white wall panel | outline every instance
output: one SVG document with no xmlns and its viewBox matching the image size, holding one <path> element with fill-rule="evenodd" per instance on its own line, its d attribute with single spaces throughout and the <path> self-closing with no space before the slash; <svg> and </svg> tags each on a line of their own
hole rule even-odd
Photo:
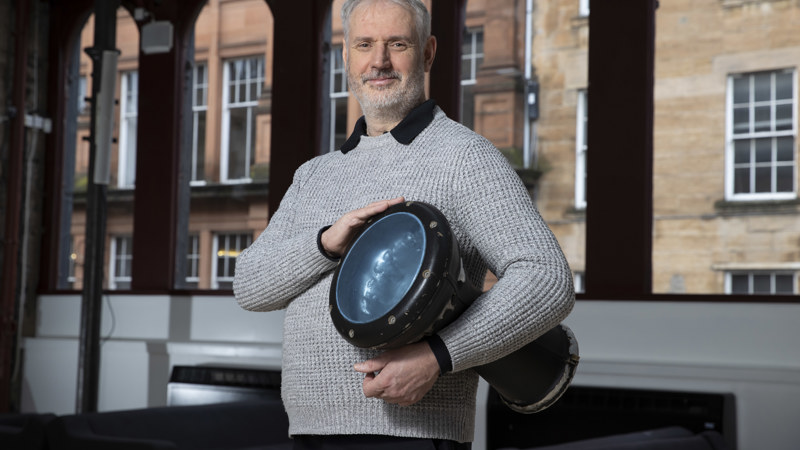
<svg viewBox="0 0 800 450">
<path fill-rule="evenodd" d="M 736 396 L 739 449 L 793 450 L 800 439 L 800 351 L 800 305 L 739 303 L 579 301 L 566 323 L 573 329 L 580 343 L 581 360 L 575 380 L 576 385 L 678 390 L 700 392 L 730 392 Z M 114 313 L 113 332 L 102 349 L 100 403 L 103 410 L 159 406 L 166 403 L 166 385 L 172 365 L 225 365 L 280 368 L 283 312 L 257 313 L 241 310 L 232 298 L 221 296 L 112 296 L 108 298 Z M 74 412 L 80 296 L 42 296 L 36 337 L 25 338 L 25 389 L 22 409 L 27 411 Z M 486 384 L 481 384 L 474 450 L 484 450 Z M 110 311 L 106 302 L 103 315 L 104 337 L 111 331 Z"/>
</svg>

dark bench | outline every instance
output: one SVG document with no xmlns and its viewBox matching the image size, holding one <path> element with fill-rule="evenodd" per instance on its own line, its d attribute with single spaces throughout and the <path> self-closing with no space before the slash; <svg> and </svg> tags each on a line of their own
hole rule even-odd
<svg viewBox="0 0 800 450">
<path fill-rule="evenodd" d="M 45 441 L 45 426 L 57 416 L 53 414 L 22 413 L 24 414 L 0 414 L 0 449 L 9 450 L 38 450 L 46 448 Z"/>
<path fill-rule="evenodd" d="M 681 427 L 666 427 L 658 429 L 621 434 L 582 440 L 560 444 L 520 449 L 513 447 L 507 447 L 500 450 L 728 450 L 720 433 L 712 430 L 695 433 Z"/>
<path fill-rule="evenodd" d="M 47 425 L 47 437 L 51 450 L 72 449 L 88 450 L 129 449 L 231 449 L 266 450 L 291 449 L 291 442 L 288 433 L 288 419 L 280 399 L 185 406 L 171 406 L 121 411 L 58 416 Z"/>
</svg>

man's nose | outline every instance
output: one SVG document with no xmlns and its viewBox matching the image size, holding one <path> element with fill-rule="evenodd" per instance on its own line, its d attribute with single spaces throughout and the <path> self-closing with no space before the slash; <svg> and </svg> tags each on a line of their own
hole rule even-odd
<svg viewBox="0 0 800 450">
<path fill-rule="evenodd" d="M 383 44 L 381 45 L 374 45 L 371 57 L 371 63 L 373 67 L 378 68 L 388 68 L 391 64 L 390 54 L 389 52 L 388 45 Z"/>
</svg>

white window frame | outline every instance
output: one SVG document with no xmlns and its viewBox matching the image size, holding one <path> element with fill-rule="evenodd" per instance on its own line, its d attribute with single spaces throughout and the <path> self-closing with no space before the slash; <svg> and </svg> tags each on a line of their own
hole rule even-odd
<svg viewBox="0 0 800 450">
<path fill-rule="evenodd" d="M 120 121 L 118 145 L 118 156 L 117 187 L 124 189 L 131 189 L 135 186 L 136 163 L 136 135 L 138 115 L 138 71 L 126 71 L 121 73 L 120 110 Z"/>
<path fill-rule="evenodd" d="M 728 76 L 726 107 L 725 191 L 725 199 L 731 201 L 788 200 L 797 198 L 798 175 L 797 132 L 798 89 L 797 82 L 797 73 L 795 69 L 779 69 L 766 71 L 757 71 L 738 74 L 732 74 Z M 794 159 L 792 163 L 793 185 L 791 192 L 777 192 L 775 186 L 777 178 L 774 171 L 779 167 L 784 167 L 790 164 L 775 161 L 775 146 L 773 142 L 773 160 L 768 163 L 761 163 L 752 161 L 747 165 L 754 168 L 769 166 L 772 170 L 771 180 L 772 186 L 771 192 L 735 193 L 735 173 L 736 167 L 734 159 L 735 142 L 750 140 L 752 144 L 757 139 L 776 139 L 782 137 L 791 137 L 793 141 L 793 154 Z M 771 85 L 772 97 L 768 102 L 755 102 L 753 98 L 754 89 L 750 89 L 750 98 L 748 102 L 751 130 L 747 133 L 734 133 L 734 81 L 742 77 L 749 77 L 752 85 L 753 76 L 769 73 L 773 80 Z M 774 76 L 779 73 L 790 73 L 792 81 L 792 117 L 790 130 L 775 130 L 775 110 L 776 106 L 789 104 L 785 101 L 776 101 L 774 95 L 775 87 Z M 769 106 L 771 113 L 770 131 L 756 131 L 751 129 L 755 123 L 754 111 L 757 106 Z M 751 185 L 755 182 L 751 174 Z"/>
<path fill-rule="evenodd" d="M 588 109 L 588 92 L 586 89 L 578 90 L 577 96 L 576 119 L 576 134 L 575 147 L 576 151 L 575 182 L 575 209 L 585 209 L 587 204 L 586 199 L 586 177 L 587 137 Z"/>
<path fill-rule="evenodd" d="M 70 236 L 69 252 L 67 274 L 66 279 L 67 285 L 69 289 L 73 289 L 77 280 L 76 274 L 76 270 L 78 263 L 78 255 L 76 249 L 76 236 Z"/>
<path fill-rule="evenodd" d="M 579 16 L 584 17 L 589 16 L 590 12 L 590 0 L 579 0 Z"/>
<path fill-rule="evenodd" d="M 211 289 L 220 289 L 220 283 L 232 283 L 234 278 L 235 270 L 235 260 L 241 251 L 248 247 L 252 242 L 252 232 L 220 232 L 214 234 L 213 244 L 212 261 Z M 226 266 L 225 270 L 226 274 L 221 276 L 218 273 L 219 261 L 223 257 L 223 261 Z M 233 245 L 231 245 L 231 241 L 224 238 L 234 238 Z M 224 239 L 227 246 L 221 245 Z"/>
<path fill-rule="evenodd" d="M 467 95 L 474 95 L 473 91 L 469 88 L 477 84 L 477 73 L 483 61 L 485 55 L 484 51 L 478 51 L 478 35 L 484 43 L 484 31 L 483 27 L 471 27 L 464 30 L 464 41 L 462 44 L 462 49 L 461 60 L 463 69 L 465 61 L 469 68 L 468 73 L 461 73 L 461 77 L 460 84 L 461 88 L 462 110 L 462 121 L 468 126 L 472 125 L 474 128 L 474 110 L 469 112 L 463 109 L 472 104 L 474 109 L 474 98 L 467 102 L 465 99 Z M 464 52 L 464 44 L 468 44 L 468 51 Z"/>
<path fill-rule="evenodd" d="M 729 271 L 725 272 L 725 294 L 733 294 L 732 280 L 734 275 L 744 275 L 748 276 L 749 292 L 745 293 L 735 293 L 742 295 L 798 295 L 798 273 L 794 271 L 778 270 L 740 271 Z M 775 276 L 792 276 L 793 292 L 789 293 L 775 293 Z M 753 277 L 758 275 L 769 275 L 771 285 L 770 292 L 753 292 Z"/>
<path fill-rule="evenodd" d="M 585 273 L 581 271 L 579 272 L 573 272 L 573 279 L 574 289 L 576 293 L 585 293 Z"/>
<path fill-rule="evenodd" d="M 109 277 L 109 289 L 114 290 L 119 289 L 118 285 L 123 282 L 130 284 L 132 280 L 131 276 L 125 274 L 127 268 L 131 267 L 132 259 L 132 236 L 128 235 L 121 235 L 117 236 L 112 236 L 110 248 Z"/>
<path fill-rule="evenodd" d="M 78 82 L 78 95 L 76 101 L 77 105 L 77 111 L 79 115 L 85 114 L 89 112 L 89 104 L 86 100 L 86 97 L 88 97 L 88 76 L 80 76 Z"/>
<path fill-rule="evenodd" d="M 462 68 L 464 60 L 469 62 L 469 74 L 461 73 L 461 85 L 474 85 L 477 81 L 477 73 L 484 58 L 485 54 L 483 51 L 478 51 L 478 36 L 483 37 L 484 33 L 483 27 L 470 27 L 465 30 L 464 40 L 470 40 L 469 47 L 470 51 L 465 53 L 462 46 L 462 53 L 461 57 L 462 61 Z"/>
<path fill-rule="evenodd" d="M 252 138 L 255 134 L 255 129 L 251 130 L 249 127 L 257 127 L 255 116 L 259 98 L 263 89 L 265 74 L 264 66 L 265 62 L 263 55 L 233 59 L 224 62 L 223 79 L 223 97 L 222 105 L 223 111 L 221 137 L 220 182 L 232 184 L 239 183 L 249 183 L 253 181 L 249 175 L 251 166 L 250 162 L 255 151 L 255 143 Z M 247 114 L 247 125 L 244 162 L 246 166 L 244 172 L 246 176 L 239 178 L 229 178 L 230 152 L 230 116 L 232 109 L 246 108 Z M 247 75 L 243 78 L 236 80 L 230 80 L 230 65 L 240 63 L 247 65 L 243 70 Z M 236 85 L 236 89 L 244 88 L 246 100 L 242 101 L 233 101 L 230 97 L 231 84 Z M 254 79 L 249 78 L 249 63 L 257 63 L 258 76 Z M 250 92 L 250 84 L 256 82 L 256 93 Z"/>
<path fill-rule="evenodd" d="M 198 156 L 204 154 L 205 148 L 198 148 L 198 142 L 200 139 L 200 133 L 205 133 L 207 129 L 199 130 L 199 118 L 202 113 L 207 118 L 205 123 L 207 128 L 208 92 L 208 65 L 205 63 L 196 63 L 193 69 L 192 102 L 192 149 L 191 172 L 190 185 L 202 185 L 206 184 L 204 173 L 198 167 Z M 205 138 L 201 141 L 205 142 Z"/>
<path fill-rule="evenodd" d="M 337 105 L 343 102 L 346 109 L 349 99 L 346 70 L 342 56 L 342 44 L 332 46 L 330 57 L 330 94 L 330 128 L 329 151 L 334 151 L 338 150 L 336 143 L 336 129 L 337 125 L 336 116 Z M 340 76 L 338 85 L 336 82 L 337 75 Z"/>
<path fill-rule="evenodd" d="M 185 282 L 188 284 L 198 285 L 200 278 L 199 273 L 201 260 L 200 249 L 200 236 L 197 234 L 189 234 L 187 242 L 187 252 L 186 273 Z"/>
</svg>

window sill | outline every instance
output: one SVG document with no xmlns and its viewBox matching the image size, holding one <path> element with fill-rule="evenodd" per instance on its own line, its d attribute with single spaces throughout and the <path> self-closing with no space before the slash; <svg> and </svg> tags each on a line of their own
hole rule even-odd
<svg viewBox="0 0 800 450">
<path fill-rule="evenodd" d="M 788 200 L 772 200 L 750 201 L 734 201 L 720 200 L 714 203 L 714 207 L 717 213 L 722 216 L 762 215 L 765 214 L 771 215 L 778 214 L 800 214 L 800 199 L 795 198 Z"/>
</svg>

